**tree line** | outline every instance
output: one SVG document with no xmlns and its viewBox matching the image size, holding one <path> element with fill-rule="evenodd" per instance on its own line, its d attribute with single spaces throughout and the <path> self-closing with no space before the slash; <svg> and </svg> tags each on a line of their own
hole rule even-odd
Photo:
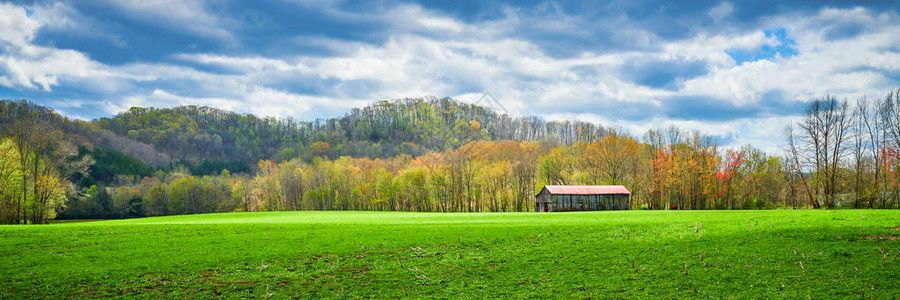
<svg viewBox="0 0 900 300">
<path fill-rule="evenodd" d="M 532 211 L 534 195 L 546 184 L 621 184 L 632 190 L 632 209 L 750 209 L 823 207 L 900 208 L 900 100 L 897 91 L 873 100 L 862 98 L 852 102 L 828 96 L 813 101 L 796 123 L 785 128 L 783 152 L 773 155 L 748 145 L 737 149 L 721 149 L 715 137 L 674 127 L 650 130 L 638 138 L 616 130 L 586 123 L 542 122 L 527 118 L 513 119 L 501 116 L 446 99 L 408 100 L 376 103 L 327 122 L 293 123 L 289 120 L 240 121 L 251 117 L 206 108 L 134 109 L 96 124 L 65 120 L 46 108 L 21 102 L 4 102 L 0 130 L 4 155 L 0 159 L 0 212 L 3 223 L 41 223 L 58 213 L 63 218 L 115 218 L 234 211 L 319 210 L 387 210 L 447 212 Z M 156 154 L 182 148 L 151 139 L 144 143 L 137 128 L 176 128 L 177 135 L 162 129 L 165 137 L 189 136 L 191 132 L 210 132 L 208 123 L 238 124 L 222 141 L 237 141 L 241 135 L 236 129 L 259 132 L 251 135 L 269 150 L 252 166 L 217 159 L 228 156 L 207 156 L 217 160 L 183 160 L 174 152 L 168 166 L 148 164 L 116 150 L 116 145 L 151 145 Z M 403 150 L 389 156 L 347 155 L 358 141 L 372 147 L 389 144 Z M 99 138 L 127 129 L 128 142 Z M 305 126 L 332 126 L 302 134 Z M 289 136 L 273 142 L 260 137 Z M 151 114 L 166 114 L 155 121 Z"/>
<path fill-rule="evenodd" d="M 175 172 L 156 177 L 120 178 L 120 185 L 89 192 L 91 196 L 71 206 L 82 209 L 78 217 L 128 217 L 211 212 L 303 210 L 367 210 L 457 212 L 490 212 L 533 211 L 535 193 L 546 184 L 622 184 L 632 189 L 632 208 L 657 209 L 757 209 L 801 205 L 788 198 L 783 170 L 779 159 L 749 146 L 736 151 L 720 152 L 710 137 L 697 133 L 672 128 L 647 133 L 645 141 L 666 141 L 659 144 L 644 142 L 620 133 L 614 133 L 595 142 L 581 142 L 570 145 L 554 145 L 542 142 L 494 141 L 474 141 L 455 149 L 418 156 L 402 155 L 387 159 L 356 158 L 344 156 L 334 160 L 320 157 L 308 163 L 298 159 L 281 162 L 260 160 L 256 176 L 234 175 L 226 170 L 219 176 L 192 176 L 182 172 Z"/>
</svg>

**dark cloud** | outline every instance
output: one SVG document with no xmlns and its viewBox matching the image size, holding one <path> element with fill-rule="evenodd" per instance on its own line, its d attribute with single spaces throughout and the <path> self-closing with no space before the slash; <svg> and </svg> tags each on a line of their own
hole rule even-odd
<svg viewBox="0 0 900 300">
<path fill-rule="evenodd" d="M 761 96 L 758 101 L 744 104 L 738 104 L 730 99 L 722 99 L 699 96 L 679 96 L 663 100 L 666 116 L 673 119 L 705 121 L 723 121 L 739 119 L 752 119 L 779 116 L 796 115 L 803 111 L 808 102 L 795 101 L 787 98 L 782 92 L 770 92 Z"/>
<path fill-rule="evenodd" d="M 723 99 L 701 96 L 676 96 L 659 100 L 660 105 L 649 103 L 609 100 L 597 100 L 580 103 L 571 103 L 565 106 L 547 106 L 539 108 L 543 113 L 550 114 L 568 113 L 572 112 L 592 114 L 617 122 L 642 122 L 655 119 L 710 122 L 721 122 L 742 119 L 752 119 L 799 115 L 810 102 L 789 100 L 781 92 L 771 92 L 761 96 L 758 101 L 744 104 L 736 104 L 732 99 Z"/>
<path fill-rule="evenodd" d="M 827 31 L 825 37 L 830 40 L 835 40 L 854 37 L 865 32 L 868 26 L 864 24 L 854 23 L 850 23 L 848 24 L 839 24 L 834 26 L 830 26 Z"/>
<path fill-rule="evenodd" d="M 698 61 L 665 60 L 633 60 L 626 63 L 622 69 L 622 75 L 636 83 L 642 85 L 655 88 L 672 90 L 679 89 L 678 82 L 699 76 L 707 74 L 707 63 Z"/>
</svg>

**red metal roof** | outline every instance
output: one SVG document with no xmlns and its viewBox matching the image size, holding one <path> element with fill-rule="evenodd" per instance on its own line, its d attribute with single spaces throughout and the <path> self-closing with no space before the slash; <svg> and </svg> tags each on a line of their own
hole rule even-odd
<svg viewBox="0 0 900 300">
<path fill-rule="evenodd" d="M 629 190 L 623 186 L 619 185 L 604 185 L 582 186 L 558 185 L 548 185 L 544 187 L 551 194 L 578 195 L 608 194 L 630 194 Z"/>
</svg>

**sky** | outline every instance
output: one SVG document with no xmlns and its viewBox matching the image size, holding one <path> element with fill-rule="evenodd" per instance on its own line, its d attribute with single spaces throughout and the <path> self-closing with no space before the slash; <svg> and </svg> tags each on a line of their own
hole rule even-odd
<svg viewBox="0 0 900 300">
<path fill-rule="evenodd" d="M 582 120 L 618 127 L 638 137 L 649 129 L 676 126 L 712 134 L 727 148 L 749 144 L 773 153 L 781 149 L 783 126 L 799 119 L 807 103 L 828 94 L 850 100 L 881 97 L 900 86 L 900 2 L 894 1 L 622 1 L 364 1 L 290 0 L 256 1 L 202 0 L 95 0 L 87 1 L 30 1 L 0 2 L 0 99 L 25 99 L 51 107 L 68 117 L 88 120 L 111 116 L 132 106 L 172 107 L 182 105 L 204 105 L 257 115 L 309 120 L 339 116 L 373 101 L 425 96 L 448 97 L 472 103 L 488 91 L 514 116 L 537 116 L 547 120 Z"/>
</svg>

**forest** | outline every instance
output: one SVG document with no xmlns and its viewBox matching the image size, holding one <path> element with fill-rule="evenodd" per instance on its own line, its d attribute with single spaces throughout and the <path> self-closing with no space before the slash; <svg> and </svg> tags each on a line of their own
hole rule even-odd
<svg viewBox="0 0 900 300">
<path fill-rule="evenodd" d="M 622 184 L 631 190 L 633 209 L 900 208 L 900 89 L 873 100 L 862 98 L 853 101 L 827 96 L 814 100 L 794 123 L 783 130 L 782 153 L 767 153 L 748 144 L 736 149 L 723 149 L 714 136 L 673 127 L 650 130 L 638 137 L 617 128 L 582 122 L 548 122 L 535 117 L 512 118 L 481 107 L 443 98 L 407 99 L 376 102 L 340 117 L 307 122 L 288 119 L 261 118 L 207 107 L 133 108 L 112 117 L 91 121 L 69 120 L 50 109 L 23 100 L 0 103 L 0 224 L 38 224 L 53 219 L 101 219 L 235 211 L 358 210 L 454 212 L 484 212 L 533 211 L 534 194 L 547 184 Z"/>
</svg>

